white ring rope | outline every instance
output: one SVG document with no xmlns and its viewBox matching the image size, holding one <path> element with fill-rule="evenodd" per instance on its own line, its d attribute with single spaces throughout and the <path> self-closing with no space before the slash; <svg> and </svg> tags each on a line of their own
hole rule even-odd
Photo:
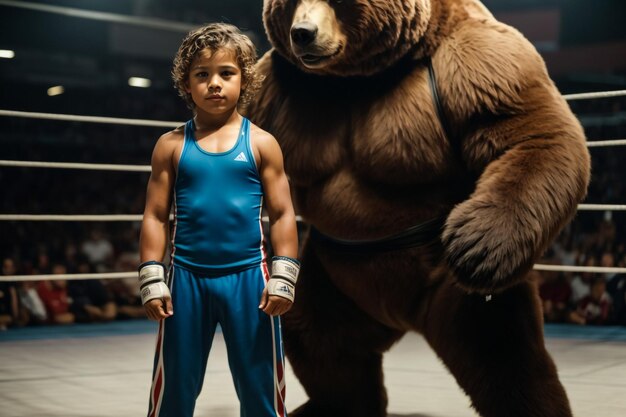
<svg viewBox="0 0 626 417">
<path fill-rule="evenodd" d="M 626 90 L 617 90 L 615 91 L 593 92 L 588 93 L 584 93 L 563 95 L 564 99 L 568 101 L 584 100 L 593 99 L 605 98 L 618 97 L 626 96 Z"/>
<path fill-rule="evenodd" d="M 31 161 L 0 160 L 0 166 L 15 167 L 46 168 L 74 169 L 91 170 L 121 171 L 130 172 L 151 172 L 151 167 L 148 165 L 131 165 L 109 164 L 79 163 L 57 162 Z"/>
<path fill-rule="evenodd" d="M 113 222 L 141 222 L 143 219 L 143 215 L 139 214 L 135 215 L 67 215 L 43 214 L 39 215 L 27 214 L 0 214 L 0 221 L 70 221 Z M 270 219 L 266 216 L 262 216 L 262 221 L 267 223 Z M 296 216 L 296 221 L 301 222 L 303 221 L 302 216 Z M 173 215 L 171 215 L 170 220 L 174 219 Z"/>
<path fill-rule="evenodd" d="M 592 141 L 586 141 L 587 147 L 600 147 L 621 146 L 626 146 L 626 139 L 616 139 L 618 140 L 614 140 Z"/>
<path fill-rule="evenodd" d="M 144 216 L 140 214 L 97 215 L 69 215 L 47 214 L 0 214 L 0 221 L 49 221 L 66 222 L 70 221 L 109 222 L 141 222 Z M 582 204 L 578 206 L 578 211 L 626 211 L 626 205 Z M 301 216 L 296 216 L 296 220 L 300 222 L 303 221 Z M 269 220 L 266 215 L 261 221 L 268 222 Z M 170 221 L 174 218 L 170 216 Z"/>
<path fill-rule="evenodd" d="M 533 269 L 541 271 L 573 272 L 587 272 L 594 273 L 617 274 L 626 273 L 626 268 L 612 267 L 604 267 L 582 266 L 551 265 L 535 264 Z"/>
<path fill-rule="evenodd" d="M 66 215 L 44 214 L 40 215 L 26 214 L 0 214 L 0 221 L 77 221 L 86 222 L 90 221 L 95 222 L 131 222 L 142 221 L 143 215 Z"/>
<path fill-rule="evenodd" d="M 0 282 L 20 282 L 29 281 L 52 280 L 70 280 L 93 279 L 113 279 L 136 278 L 138 276 L 137 272 L 118 272 L 116 273 L 93 273 L 71 274 L 52 274 L 30 275 L 14 275 L 0 276 Z"/>
<path fill-rule="evenodd" d="M 0 282 L 19 282 L 30 281 L 53 280 L 70 280 L 93 279 L 114 279 L 137 278 L 137 272 L 119 272 L 115 273 L 98 273 L 76 274 L 52 274 L 30 275 L 14 275 L 0 276 Z M 574 272 L 606 273 L 613 273 L 615 274 L 626 273 L 626 268 L 606 267 L 564 266 L 566 265 L 549 265 L 535 264 L 533 269 L 541 271 Z"/>
<path fill-rule="evenodd" d="M 93 116 L 74 115 L 64 114 L 43 113 L 35 112 L 28 112 L 9 110 L 0 110 L 0 116 L 28 118 L 67 121 L 73 121 L 93 123 L 111 124 L 156 127 L 170 127 L 175 128 L 183 125 L 185 122 L 165 121 L 159 121 L 143 119 L 135 119 Z"/>
<path fill-rule="evenodd" d="M 578 204 L 578 211 L 626 211 L 626 205 L 619 205 L 599 204 Z"/>
</svg>

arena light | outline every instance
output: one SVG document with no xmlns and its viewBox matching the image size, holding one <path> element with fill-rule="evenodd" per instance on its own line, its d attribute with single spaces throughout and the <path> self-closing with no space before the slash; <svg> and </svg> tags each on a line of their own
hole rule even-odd
<svg viewBox="0 0 626 417">
<path fill-rule="evenodd" d="M 146 78 L 136 77 L 130 77 L 128 80 L 128 84 L 133 87 L 146 88 L 150 87 L 151 85 L 151 80 Z"/>
<path fill-rule="evenodd" d="M 55 96 L 60 95 L 64 93 L 64 87 L 60 85 L 58 86 L 54 86 L 49 88 L 47 91 L 48 96 Z"/>
<path fill-rule="evenodd" d="M 0 58 L 10 59 L 14 58 L 15 54 L 13 50 L 4 50 L 0 49 Z"/>
</svg>

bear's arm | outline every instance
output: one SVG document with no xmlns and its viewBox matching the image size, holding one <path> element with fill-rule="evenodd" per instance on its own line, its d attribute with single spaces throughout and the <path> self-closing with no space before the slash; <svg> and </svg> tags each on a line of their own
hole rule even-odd
<svg viewBox="0 0 626 417">
<path fill-rule="evenodd" d="M 514 29 L 494 21 L 469 22 L 450 37 L 433 58 L 433 64 L 438 74 L 443 104 L 462 142 L 463 158 L 469 169 L 480 175 L 475 190 L 469 199 L 456 206 L 448 217 L 443 237 L 449 262 L 456 272 L 459 282 L 469 290 L 488 292 L 508 287 L 519 281 L 576 211 L 577 205 L 585 195 L 590 173 L 590 161 L 582 128 L 548 76 L 542 59 L 528 41 Z"/>
</svg>

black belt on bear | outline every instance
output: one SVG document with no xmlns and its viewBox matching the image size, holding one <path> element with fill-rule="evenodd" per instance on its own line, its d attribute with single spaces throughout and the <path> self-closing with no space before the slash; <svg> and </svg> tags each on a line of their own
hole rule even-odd
<svg viewBox="0 0 626 417">
<path fill-rule="evenodd" d="M 347 240 L 334 238 L 323 234 L 311 225 L 310 233 L 310 237 L 317 242 L 324 244 L 324 247 L 337 251 L 356 253 L 379 252 L 407 249 L 430 244 L 439 239 L 445 223 L 446 217 L 437 217 L 404 230 L 399 233 L 378 239 L 370 240 Z"/>
</svg>

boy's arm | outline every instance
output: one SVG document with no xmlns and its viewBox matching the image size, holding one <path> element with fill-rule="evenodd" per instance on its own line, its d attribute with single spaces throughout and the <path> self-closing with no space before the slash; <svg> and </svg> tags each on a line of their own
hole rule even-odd
<svg viewBox="0 0 626 417">
<path fill-rule="evenodd" d="M 159 139 L 153 151 L 151 164 L 152 170 L 147 188 L 146 202 L 141 229 L 140 242 L 140 259 L 142 263 L 140 267 L 140 281 L 142 285 L 142 297 L 148 317 L 155 320 L 164 319 L 172 314 L 171 296 L 164 282 L 165 272 L 165 266 L 160 264 L 163 260 L 167 247 L 172 188 L 175 176 L 172 157 L 175 146 L 170 134 L 166 134 Z"/>
<path fill-rule="evenodd" d="M 256 142 L 260 157 L 259 166 L 259 171 L 264 191 L 266 207 L 269 216 L 270 226 L 270 237 L 274 253 L 280 260 L 278 265 L 274 260 L 272 274 L 273 278 L 278 273 L 277 269 L 286 266 L 288 269 L 297 262 L 298 245 L 297 228 L 295 214 L 291 199 L 288 180 L 284 170 L 282 152 L 275 138 L 264 131 L 258 131 Z M 292 303 L 289 298 L 284 298 L 278 295 L 269 295 L 266 287 L 260 307 L 266 313 L 272 315 L 279 315 L 288 311 Z M 293 299 L 293 290 L 290 297 Z M 293 280 L 297 278 L 297 272 Z"/>
</svg>

